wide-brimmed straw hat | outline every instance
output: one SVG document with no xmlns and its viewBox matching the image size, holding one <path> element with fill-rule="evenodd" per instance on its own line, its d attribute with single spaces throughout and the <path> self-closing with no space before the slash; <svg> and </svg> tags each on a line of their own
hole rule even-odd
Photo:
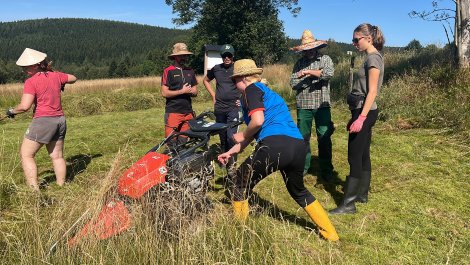
<svg viewBox="0 0 470 265">
<path fill-rule="evenodd" d="M 173 59 L 174 56 L 183 55 L 192 55 L 193 53 L 188 51 L 187 45 L 184 43 L 177 43 L 173 45 L 172 55 L 171 53 L 168 57 L 169 59 Z"/>
<path fill-rule="evenodd" d="M 260 74 L 264 71 L 263 70 L 262 68 L 258 68 L 253 60 L 249 59 L 242 59 L 235 62 L 234 65 L 233 75 L 231 77 L 243 76 L 247 76 L 256 74 Z"/>
<path fill-rule="evenodd" d="M 301 40 L 301 45 L 290 48 L 290 50 L 297 52 L 300 52 L 306 50 L 323 48 L 327 46 L 327 42 L 323 40 L 316 40 L 310 30 L 304 30 Z"/>
<path fill-rule="evenodd" d="M 47 56 L 47 54 L 38 51 L 33 49 L 27 48 L 23 51 L 23 52 L 19 58 L 16 63 L 19 66 L 29 66 L 37 64 L 45 60 Z"/>
</svg>

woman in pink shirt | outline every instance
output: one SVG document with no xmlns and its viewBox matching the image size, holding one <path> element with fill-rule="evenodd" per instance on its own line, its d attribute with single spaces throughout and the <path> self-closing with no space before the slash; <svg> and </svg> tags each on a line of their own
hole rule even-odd
<svg viewBox="0 0 470 265">
<path fill-rule="evenodd" d="M 63 149 L 66 132 L 66 123 L 61 103 L 61 92 L 65 84 L 72 84 L 78 79 L 73 75 L 52 71 L 50 62 L 46 61 L 47 54 L 28 48 L 26 48 L 16 63 L 23 68 L 23 70 L 29 77 L 25 82 L 21 102 L 14 108 L 9 109 L 6 114 L 12 118 L 16 115 L 28 111 L 34 104 L 33 113 L 33 120 L 26 132 L 21 148 L 20 153 L 24 172 L 26 180 L 28 186 L 35 190 L 39 190 L 37 174 L 37 167 L 34 158 L 36 154 L 43 145 L 46 145 L 47 150 L 52 161 L 57 183 L 60 187 L 64 184 L 66 175 L 66 164 L 63 155 Z"/>
</svg>

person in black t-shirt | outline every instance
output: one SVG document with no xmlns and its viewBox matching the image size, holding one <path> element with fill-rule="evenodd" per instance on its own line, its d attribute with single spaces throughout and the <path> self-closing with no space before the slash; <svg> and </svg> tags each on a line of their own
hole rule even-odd
<svg viewBox="0 0 470 265">
<path fill-rule="evenodd" d="M 163 71 L 161 87 L 162 91 L 162 96 L 166 98 L 165 115 L 165 138 L 174 131 L 184 131 L 190 128 L 186 122 L 194 118 L 194 111 L 193 113 L 191 98 L 197 95 L 197 82 L 194 70 L 186 66 L 188 56 L 194 54 L 188 51 L 186 44 L 182 43 L 176 43 L 173 47 L 173 53 L 167 57 L 175 62 Z"/>
<path fill-rule="evenodd" d="M 212 97 L 214 105 L 214 113 L 216 117 L 216 122 L 225 123 L 237 122 L 240 118 L 240 97 L 241 93 L 237 89 L 231 77 L 233 73 L 234 57 L 235 52 L 233 46 L 229 44 L 221 45 L 220 54 L 224 62 L 216 65 L 208 71 L 203 81 L 205 87 Z M 235 144 L 232 139 L 228 136 L 229 132 L 221 132 L 219 134 L 221 145 L 221 149 L 224 153 L 229 150 Z M 232 167 L 236 159 L 236 155 L 230 159 L 226 166 L 229 170 L 229 179 L 233 174 Z M 214 93 L 210 82 L 215 79 L 216 83 L 216 89 Z M 233 134 L 238 132 L 238 127 L 235 127 L 231 129 Z M 230 181 L 228 178 L 226 181 Z"/>
</svg>

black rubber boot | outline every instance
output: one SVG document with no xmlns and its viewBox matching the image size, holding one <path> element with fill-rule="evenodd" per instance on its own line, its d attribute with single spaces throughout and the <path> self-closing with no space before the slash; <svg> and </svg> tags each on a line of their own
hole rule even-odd
<svg viewBox="0 0 470 265">
<path fill-rule="evenodd" d="M 356 212 L 355 202 L 357 198 L 357 194 L 359 185 L 359 180 L 358 178 L 350 177 L 348 176 L 347 178 L 345 191 L 342 203 L 336 208 L 332 210 L 329 211 L 330 214 L 352 214 Z"/>
<path fill-rule="evenodd" d="M 363 203 L 367 203 L 368 201 L 368 195 L 370 187 L 371 176 L 371 172 L 369 171 L 363 171 L 361 175 L 361 178 L 359 184 L 357 197 L 356 202 Z"/>
</svg>

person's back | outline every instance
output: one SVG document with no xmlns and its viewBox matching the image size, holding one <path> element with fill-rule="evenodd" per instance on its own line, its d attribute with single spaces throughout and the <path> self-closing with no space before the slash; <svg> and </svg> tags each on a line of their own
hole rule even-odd
<svg viewBox="0 0 470 265">
<path fill-rule="evenodd" d="M 303 138 L 293 120 L 284 99 L 279 95 L 261 82 L 257 82 L 246 88 L 248 95 L 250 90 L 259 89 L 259 91 L 250 93 L 260 93 L 259 97 L 262 97 L 264 112 L 264 123 L 255 138 L 259 141 L 268 136 L 277 135 L 284 135 L 299 139 L 303 139 Z M 242 101 L 244 120 L 248 125 L 250 121 L 249 112 L 246 108 L 246 103 Z"/>
<path fill-rule="evenodd" d="M 47 117 L 62 116 L 64 115 L 61 102 L 61 86 L 68 81 L 68 75 L 60 72 L 39 72 L 27 79 L 24 86 L 24 93 L 35 95 L 35 104 L 34 117 Z"/>
</svg>

